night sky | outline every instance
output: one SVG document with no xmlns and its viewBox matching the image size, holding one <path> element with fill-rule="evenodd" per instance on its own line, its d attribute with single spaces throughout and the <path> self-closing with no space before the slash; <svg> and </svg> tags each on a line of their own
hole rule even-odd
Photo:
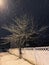
<svg viewBox="0 0 49 65">
<path fill-rule="evenodd" d="M 38 19 L 39 21 L 42 20 L 43 17 L 44 20 L 43 23 L 41 22 L 38 24 L 42 23 L 40 24 L 48 24 L 49 22 L 48 23 L 49 19 L 49 1 L 47 0 L 4 0 L 7 1 L 5 8 L 1 10 L 0 8 L 0 24 L 4 23 L 8 21 L 11 21 L 9 20 L 16 17 L 14 16 L 18 16 L 19 17 L 26 14 L 30 17 L 31 15 L 33 18 L 33 15 L 36 21 L 36 24 Z M 44 23 L 45 20 L 47 22 Z"/>
<path fill-rule="evenodd" d="M 17 16 L 18 17 L 20 17 L 26 14 L 30 17 L 32 17 L 30 16 L 34 17 L 34 25 L 35 25 L 34 29 L 37 30 L 41 28 L 41 26 L 48 26 L 49 27 L 49 0 L 4 0 L 6 1 L 5 5 L 6 3 L 5 8 L 3 8 L 1 9 L 0 7 L 0 27 L 4 25 L 6 23 L 10 23 L 12 20 L 13 19 Z M 49 33 L 49 31 L 48 32 L 49 29 L 48 27 L 48 31 L 47 29 L 48 33 Z"/>
</svg>

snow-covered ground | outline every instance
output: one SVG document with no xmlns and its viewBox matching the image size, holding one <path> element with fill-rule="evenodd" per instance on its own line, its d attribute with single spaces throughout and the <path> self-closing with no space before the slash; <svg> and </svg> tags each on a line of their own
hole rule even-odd
<svg viewBox="0 0 49 65">
<path fill-rule="evenodd" d="M 25 53 L 24 57 L 28 59 L 32 62 L 34 62 L 35 65 L 49 65 L 49 51 L 47 50 L 28 50 L 30 51 L 26 50 L 25 49 Z"/>
<path fill-rule="evenodd" d="M 9 52 L 6 52 L 6 53 L 0 53 L 0 65 L 49 65 L 49 51 L 48 50 L 46 50 L 47 48 L 44 51 L 43 48 L 40 48 L 40 50 L 37 50 L 37 48 L 24 48 L 22 49 L 22 59 L 19 59 L 18 55 L 19 56 L 19 50 L 16 48 L 15 49 L 9 49 Z M 41 50 L 42 49 L 42 50 Z"/>
</svg>

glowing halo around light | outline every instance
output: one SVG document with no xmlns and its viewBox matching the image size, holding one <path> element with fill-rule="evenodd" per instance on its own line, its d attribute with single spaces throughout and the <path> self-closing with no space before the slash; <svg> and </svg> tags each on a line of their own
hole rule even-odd
<svg viewBox="0 0 49 65">
<path fill-rule="evenodd" d="M 7 0 L 0 0 L 0 10 L 1 12 L 7 9 Z"/>
<path fill-rule="evenodd" d="M 0 6 L 2 7 L 4 3 L 3 0 L 0 0 Z"/>
</svg>

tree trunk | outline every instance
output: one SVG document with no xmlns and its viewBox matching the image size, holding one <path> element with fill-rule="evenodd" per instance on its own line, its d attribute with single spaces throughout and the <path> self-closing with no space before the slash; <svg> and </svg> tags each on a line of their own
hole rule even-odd
<svg viewBox="0 0 49 65">
<path fill-rule="evenodd" d="M 19 57 L 21 60 L 22 57 L 21 46 L 20 44 L 19 51 Z"/>
<path fill-rule="evenodd" d="M 22 54 L 21 43 L 21 37 L 19 40 L 20 44 L 19 42 L 19 58 L 21 59 L 22 58 Z"/>
</svg>

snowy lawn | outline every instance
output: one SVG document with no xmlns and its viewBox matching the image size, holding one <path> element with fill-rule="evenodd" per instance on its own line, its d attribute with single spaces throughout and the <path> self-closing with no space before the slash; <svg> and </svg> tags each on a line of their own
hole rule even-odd
<svg viewBox="0 0 49 65">
<path fill-rule="evenodd" d="M 9 49 L 9 52 L 4 53 L 0 53 L 0 65 L 49 65 L 49 51 L 47 50 L 42 50 L 28 49 L 26 48 L 22 49 L 22 59 L 19 59 L 19 51 L 16 47 L 15 49 Z"/>
</svg>

